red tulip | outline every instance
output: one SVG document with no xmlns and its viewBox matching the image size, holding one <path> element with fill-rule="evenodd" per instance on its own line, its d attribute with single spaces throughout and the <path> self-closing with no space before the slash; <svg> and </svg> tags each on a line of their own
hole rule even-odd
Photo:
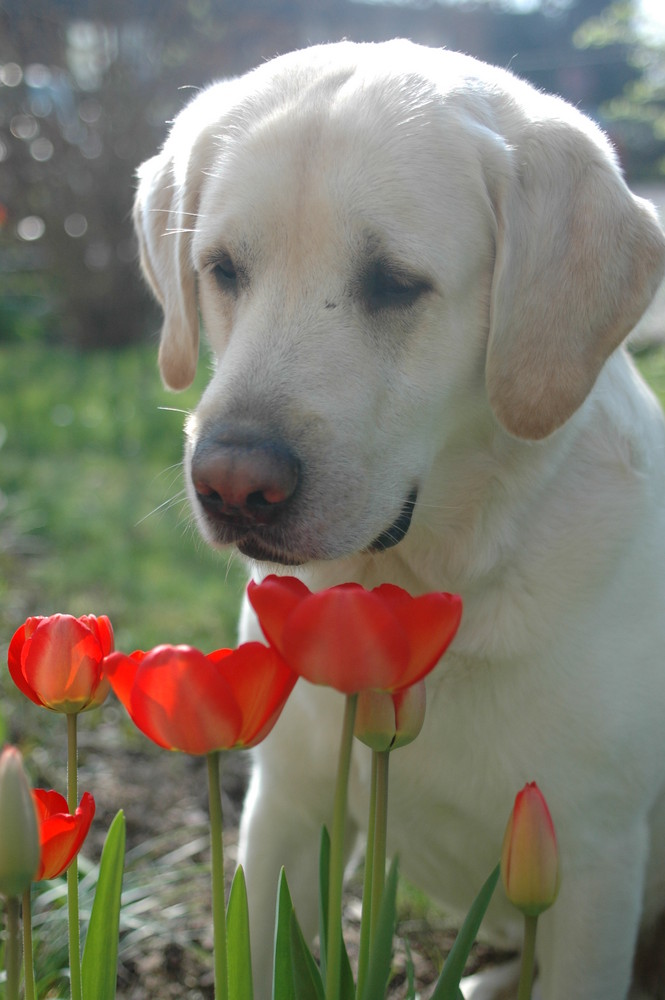
<svg viewBox="0 0 665 1000">
<path fill-rule="evenodd" d="M 102 671 L 103 658 L 113 650 L 113 633 L 110 621 L 106 616 L 83 616 L 79 618 L 64 614 L 56 614 L 49 617 L 31 617 L 16 631 L 9 646 L 8 663 L 10 673 L 17 687 L 35 703 L 58 712 L 73 714 L 96 707 L 102 703 L 108 694 L 109 684 Z"/>
<path fill-rule="evenodd" d="M 159 646 L 146 653 L 138 651 L 129 656 L 116 652 L 106 659 L 105 666 L 112 688 L 138 728 L 159 746 L 196 755 L 207 754 L 216 750 L 253 746 L 264 738 L 276 722 L 297 679 L 274 650 L 257 642 L 243 644 L 235 650 L 220 649 L 207 655 L 189 646 Z"/>
<path fill-rule="evenodd" d="M 501 874 L 508 899 L 526 916 L 536 916 L 553 904 L 557 896 L 559 884 L 558 852 L 555 830 L 547 803 L 536 783 L 529 783 L 517 795 L 504 838 L 501 861 Z"/>
<path fill-rule="evenodd" d="M 331 686 L 348 695 L 369 689 L 395 692 L 415 684 L 433 669 L 454 636 L 461 618 L 461 599 L 456 595 L 435 592 L 414 598 L 397 586 L 385 584 L 370 591 L 355 583 L 343 584 L 313 594 L 298 578 L 268 576 L 261 584 L 249 584 L 248 595 L 267 639 L 297 673 L 313 683 Z"/>
<path fill-rule="evenodd" d="M 73 815 L 69 813 L 66 799 L 57 792 L 40 789 L 33 789 L 33 796 L 37 812 L 40 837 L 41 857 L 39 868 L 33 878 L 34 881 L 53 879 L 65 871 L 79 851 L 89 831 L 95 812 L 95 804 L 93 796 L 85 791 L 78 807 Z"/>
</svg>

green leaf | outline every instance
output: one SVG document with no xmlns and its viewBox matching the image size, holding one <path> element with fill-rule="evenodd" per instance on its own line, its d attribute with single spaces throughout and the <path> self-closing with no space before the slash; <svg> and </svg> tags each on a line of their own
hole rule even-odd
<svg viewBox="0 0 665 1000">
<path fill-rule="evenodd" d="M 236 869 L 231 888 L 227 909 L 228 974 L 229 996 L 237 1000 L 253 1000 L 253 990 L 248 906 L 244 870 L 240 866 Z"/>
<path fill-rule="evenodd" d="M 282 867 L 279 878 L 277 899 L 273 977 L 272 1000 L 296 1000 L 293 978 L 291 943 L 291 917 L 293 913 L 293 907 L 284 870 Z"/>
<path fill-rule="evenodd" d="M 398 877 L 398 868 L 397 859 L 394 859 L 390 867 L 384 890 L 374 939 L 370 956 L 367 978 L 363 992 L 363 1000 L 376 1000 L 385 996 L 392 966 L 393 940 L 396 918 L 396 900 Z"/>
<path fill-rule="evenodd" d="M 108 831 L 101 857 L 96 890 L 82 960 L 82 989 L 84 1000 L 115 1000 L 116 991 L 119 927 L 125 846 L 125 819 L 122 810 L 117 813 Z"/>
<path fill-rule="evenodd" d="M 472 905 L 458 934 L 452 949 L 445 962 L 431 1000 L 459 1000 L 460 994 L 459 986 L 470 951 L 478 935 L 479 929 L 499 879 L 500 865 L 497 865 L 482 887 Z"/>
<path fill-rule="evenodd" d="M 292 910 L 290 925 L 291 949 L 294 987 L 297 1000 L 324 1000 L 324 988 L 319 969 L 306 943 L 298 922 L 295 911 Z"/>
</svg>

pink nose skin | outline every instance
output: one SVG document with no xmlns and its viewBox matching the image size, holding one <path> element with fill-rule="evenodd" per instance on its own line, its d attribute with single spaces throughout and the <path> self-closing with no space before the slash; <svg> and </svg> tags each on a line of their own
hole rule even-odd
<svg viewBox="0 0 665 1000">
<path fill-rule="evenodd" d="M 191 464 L 191 477 L 200 504 L 211 517 L 229 524 L 247 527 L 270 523 L 292 498 L 299 483 L 300 464 L 297 458 L 282 442 L 260 441 L 240 437 L 236 440 L 218 436 L 203 439 L 196 445 Z"/>
</svg>

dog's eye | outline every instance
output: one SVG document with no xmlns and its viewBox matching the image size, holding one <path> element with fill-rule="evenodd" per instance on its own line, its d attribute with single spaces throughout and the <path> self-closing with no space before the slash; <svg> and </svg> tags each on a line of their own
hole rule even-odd
<svg viewBox="0 0 665 1000">
<path fill-rule="evenodd" d="M 211 271 L 219 287 L 225 290 L 235 290 L 238 280 L 238 273 L 232 260 L 228 255 L 224 254 L 223 256 L 216 258 L 211 267 Z"/>
<path fill-rule="evenodd" d="M 414 305 L 421 296 L 430 290 L 430 285 L 426 280 L 407 273 L 392 266 L 387 266 L 381 262 L 376 262 L 363 278 L 363 297 L 369 312 L 378 312 L 384 310 L 397 310 L 406 309 Z"/>
</svg>

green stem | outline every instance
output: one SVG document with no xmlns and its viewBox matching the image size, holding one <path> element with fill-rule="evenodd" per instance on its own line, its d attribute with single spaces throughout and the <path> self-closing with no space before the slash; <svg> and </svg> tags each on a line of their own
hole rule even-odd
<svg viewBox="0 0 665 1000">
<path fill-rule="evenodd" d="M 376 807 L 375 837 L 373 856 L 372 898 L 371 909 L 372 917 L 371 926 L 370 949 L 374 940 L 377 923 L 380 911 L 385 883 L 387 843 L 388 787 L 388 782 L 390 750 L 375 752 L 377 763 Z"/>
<path fill-rule="evenodd" d="M 369 810 L 362 898 L 362 906 L 356 991 L 356 1000 L 360 1000 L 363 994 L 368 970 L 370 950 L 370 939 L 372 916 L 372 899 L 373 861 L 376 817 L 376 791 L 378 767 L 377 762 L 377 754 L 373 752 L 372 758 L 371 780 Z"/>
<path fill-rule="evenodd" d="M 326 1000 L 339 1000 L 341 981 L 342 927 L 342 904 L 347 803 L 347 795 L 353 743 L 353 735 L 358 695 L 347 695 L 340 749 L 334 803 L 331 839 L 328 915 L 328 931 L 326 973 Z"/>
<path fill-rule="evenodd" d="M 538 916 L 525 916 L 524 938 L 520 979 L 517 1000 L 530 1000 L 533 982 L 535 965 L 535 949 L 536 935 Z"/>
<path fill-rule="evenodd" d="M 80 944 L 79 912 L 78 861 L 75 855 L 67 870 L 68 909 L 69 952 L 71 1000 L 82 1000 Z M 67 714 L 68 753 L 67 764 L 67 797 L 69 813 L 73 815 L 78 805 L 78 780 L 77 769 L 78 765 L 77 742 L 77 714 Z"/>
<path fill-rule="evenodd" d="M 23 895 L 22 908 L 23 930 L 24 974 L 24 986 L 25 1000 L 35 1000 L 36 993 L 35 986 L 32 936 L 31 913 L 31 887 L 27 887 Z"/>
<path fill-rule="evenodd" d="M 214 943 L 214 992 L 215 1000 L 228 1000 L 228 965 L 224 873 L 222 806 L 220 780 L 220 752 L 212 752 L 207 755 L 209 807 L 211 846 L 213 927 Z"/>
<path fill-rule="evenodd" d="M 19 902 L 18 897 L 8 897 L 7 902 L 7 936 L 5 948 L 6 976 L 6 1000 L 19 1000 L 21 956 Z"/>
</svg>

